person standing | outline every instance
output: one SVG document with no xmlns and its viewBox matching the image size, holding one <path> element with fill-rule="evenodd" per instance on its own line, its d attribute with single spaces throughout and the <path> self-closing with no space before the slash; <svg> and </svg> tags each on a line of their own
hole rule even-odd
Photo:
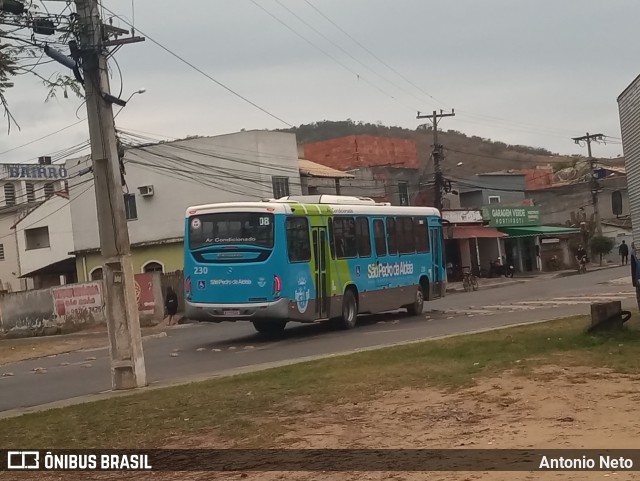
<svg viewBox="0 0 640 481">
<path fill-rule="evenodd" d="M 176 292 L 170 286 L 166 288 L 165 303 L 166 315 L 169 316 L 169 320 L 168 325 L 171 326 L 173 322 L 173 317 L 176 315 L 178 307 L 178 300 Z"/>
<path fill-rule="evenodd" d="M 629 249 L 625 241 L 623 239 L 622 243 L 619 248 L 619 254 L 621 257 L 622 265 L 626 265 L 628 262 Z"/>
</svg>

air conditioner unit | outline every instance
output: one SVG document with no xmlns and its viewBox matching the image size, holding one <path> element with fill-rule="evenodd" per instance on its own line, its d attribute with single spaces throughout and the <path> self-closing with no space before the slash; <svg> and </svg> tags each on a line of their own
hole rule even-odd
<svg viewBox="0 0 640 481">
<path fill-rule="evenodd" d="M 138 188 L 142 197 L 149 197 L 154 195 L 154 190 L 153 185 L 149 185 L 145 186 L 141 186 Z"/>
</svg>

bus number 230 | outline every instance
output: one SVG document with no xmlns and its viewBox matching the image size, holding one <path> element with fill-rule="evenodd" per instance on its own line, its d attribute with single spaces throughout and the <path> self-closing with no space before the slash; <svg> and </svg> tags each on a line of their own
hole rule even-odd
<svg viewBox="0 0 640 481">
<path fill-rule="evenodd" d="M 197 266 L 195 267 L 194 268 L 194 274 L 199 275 L 206 275 L 208 272 L 208 268 L 206 267 L 201 267 Z"/>
</svg>

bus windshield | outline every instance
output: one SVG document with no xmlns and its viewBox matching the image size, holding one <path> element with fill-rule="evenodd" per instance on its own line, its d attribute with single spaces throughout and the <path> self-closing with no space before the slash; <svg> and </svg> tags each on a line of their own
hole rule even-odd
<svg viewBox="0 0 640 481">
<path fill-rule="evenodd" d="M 273 247 L 274 237 L 273 214 L 244 212 L 227 212 L 194 216 L 189 219 L 189 248 L 193 250 L 211 246 L 219 246 L 239 244 L 246 245 L 251 245 L 268 248 Z"/>
</svg>

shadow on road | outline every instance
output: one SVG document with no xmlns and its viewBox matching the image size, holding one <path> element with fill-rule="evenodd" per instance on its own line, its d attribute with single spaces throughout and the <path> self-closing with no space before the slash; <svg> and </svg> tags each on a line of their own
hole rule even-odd
<svg viewBox="0 0 640 481">
<path fill-rule="evenodd" d="M 310 339 L 317 336 L 326 335 L 333 333 L 341 335 L 349 335 L 356 334 L 361 329 L 373 326 L 379 323 L 389 323 L 399 319 L 406 320 L 412 318 L 405 312 L 393 312 L 364 315 L 359 315 L 357 326 L 352 330 L 342 330 L 336 321 L 327 321 L 310 324 L 290 323 L 285 330 L 285 331 L 275 336 L 270 336 L 258 333 L 253 333 L 246 335 L 218 341 L 204 343 L 198 347 L 210 349 L 223 349 L 242 344 L 257 347 L 270 344 L 277 342 L 284 342 L 305 339 Z"/>
</svg>

